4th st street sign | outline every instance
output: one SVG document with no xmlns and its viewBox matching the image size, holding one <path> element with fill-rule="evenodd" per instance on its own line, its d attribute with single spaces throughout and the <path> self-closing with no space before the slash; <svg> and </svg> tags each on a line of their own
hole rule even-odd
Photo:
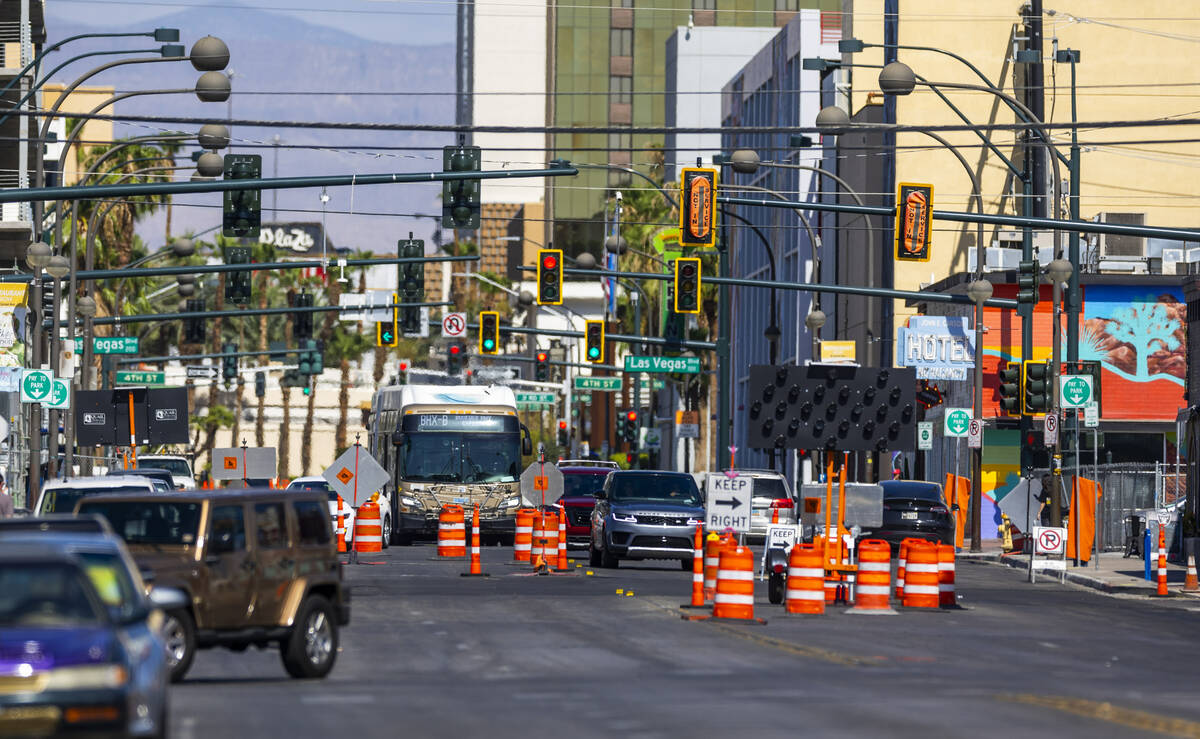
<svg viewBox="0 0 1200 739">
<path fill-rule="evenodd" d="M 1062 375 L 1060 382 L 1060 403 L 1063 408 L 1086 408 L 1093 400 L 1093 377 L 1089 375 Z"/>
</svg>

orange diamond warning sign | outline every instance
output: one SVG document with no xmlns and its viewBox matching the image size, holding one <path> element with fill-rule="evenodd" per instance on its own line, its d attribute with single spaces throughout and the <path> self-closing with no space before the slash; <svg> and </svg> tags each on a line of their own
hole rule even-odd
<svg viewBox="0 0 1200 739">
<path fill-rule="evenodd" d="M 344 467 L 336 474 L 337 479 L 344 484 L 349 484 L 355 475 L 348 468 Z"/>
<path fill-rule="evenodd" d="M 226 456 L 223 460 L 223 465 L 224 469 L 229 470 L 235 470 L 239 468 L 238 462 L 238 458 L 235 456 Z"/>
<path fill-rule="evenodd" d="M 542 474 L 534 478 L 534 490 L 544 491 L 549 489 L 548 478 Z"/>
<path fill-rule="evenodd" d="M 356 444 L 350 447 L 323 472 L 322 476 L 329 484 L 331 489 L 354 507 L 377 491 L 383 491 L 390 479 L 389 473 L 371 456 L 368 450 Z"/>
</svg>

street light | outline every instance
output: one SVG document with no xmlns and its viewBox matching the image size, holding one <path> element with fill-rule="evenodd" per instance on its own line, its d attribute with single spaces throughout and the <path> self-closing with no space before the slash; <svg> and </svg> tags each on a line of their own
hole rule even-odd
<svg viewBox="0 0 1200 739">
<path fill-rule="evenodd" d="M 41 241 L 32 243 L 27 249 L 26 258 L 27 264 L 35 270 L 35 272 L 46 267 L 51 259 L 52 253 L 51 247 L 47 244 Z"/>
<path fill-rule="evenodd" d="M 983 361 L 983 327 L 982 322 L 984 302 L 993 296 L 993 285 L 981 277 L 981 266 L 977 271 L 977 278 L 968 284 L 966 290 L 967 294 L 975 304 L 975 315 L 972 418 L 982 423 L 983 417 L 982 369 Z M 981 516 L 982 494 L 982 449 L 973 449 L 971 453 L 971 477 L 972 481 L 970 505 L 971 517 L 971 551 L 982 551 L 982 521 Z"/>
<path fill-rule="evenodd" d="M 88 296 L 83 296 L 76 301 L 76 311 L 81 317 L 86 318 L 94 317 L 97 311 L 97 306 L 95 300 Z"/>
<path fill-rule="evenodd" d="M 878 78 L 880 90 L 886 94 L 901 95 L 907 95 L 912 93 L 916 84 L 915 74 L 911 68 L 902 62 L 894 61 L 884 66 L 880 72 Z"/>
<path fill-rule="evenodd" d="M 223 158 L 219 155 L 213 152 L 206 151 L 199 156 L 196 163 L 197 174 L 203 178 L 214 178 L 222 175 L 224 170 Z"/>
<path fill-rule="evenodd" d="M 64 278 L 71 271 L 71 265 L 67 258 L 61 255 L 51 256 L 45 267 L 45 271 L 57 280 Z"/>
<path fill-rule="evenodd" d="M 1073 265 L 1067 260 L 1059 258 L 1051 261 L 1047 267 L 1046 272 L 1053 284 L 1053 313 L 1054 319 L 1053 328 L 1051 370 L 1053 374 L 1051 403 L 1049 412 L 1054 414 L 1058 421 L 1061 414 L 1060 401 L 1060 342 L 1061 296 L 1063 284 L 1069 280 L 1073 271 Z M 1061 435 L 1056 435 L 1054 447 L 1054 459 L 1051 465 L 1056 485 L 1051 497 L 1051 526 L 1062 527 L 1061 494 L 1063 488 L 1061 482 Z"/>
<path fill-rule="evenodd" d="M 627 241 L 623 237 L 619 235 L 611 235 L 606 238 L 604 244 L 606 251 L 613 254 L 619 255 L 623 254 L 627 251 L 628 247 Z"/>
</svg>

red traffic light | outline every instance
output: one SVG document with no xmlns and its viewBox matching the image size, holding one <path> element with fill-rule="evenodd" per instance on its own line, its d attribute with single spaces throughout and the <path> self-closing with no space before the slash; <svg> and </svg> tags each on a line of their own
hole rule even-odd
<svg viewBox="0 0 1200 739">
<path fill-rule="evenodd" d="M 452 345 L 448 348 L 451 355 L 458 355 L 462 349 L 458 345 Z"/>
<path fill-rule="evenodd" d="M 630 421 L 637 421 L 637 411 L 629 411 L 627 414 L 627 419 Z"/>
<path fill-rule="evenodd" d="M 558 425 L 559 430 L 566 430 L 567 428 L 567 423 L 564 421 L 560 421 L 559 420 Z"/>
<path fill-rule="evenodd" d="M 555 256 L 550 254 L 548 254 L 543 257 L 542 263 L 544 269 L 554 269 L 557 265 L 557 260 Z"/>
<path fill-rule="evenodd" d="M 543 362 L 547 361 L 548 357 L 547 353 L 539 352 L 536 356 L 536 360 L 539 362 Z"/>
<path fill-rule="evenodd" d="M 401 362 L 399 365 L 399 369 L 402 371 L 407 371 L 408 369 L 408 363 L 406 362 Z"/>
<path fill-rule="evenodd" d="M 1036 441 L 1036 437 L 1034 433 L 1031 432 L 1026 434 L 1026 446 L 1030 447 L 1034 446 Z"/>
</svg>

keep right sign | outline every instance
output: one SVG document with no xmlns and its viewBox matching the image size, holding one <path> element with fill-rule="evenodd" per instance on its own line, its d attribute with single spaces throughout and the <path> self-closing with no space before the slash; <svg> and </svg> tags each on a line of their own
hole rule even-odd
<svg viewBox="0 0 1200 739">
<path fill-rule="evenodd" d="M 722 531 L 729 529 L 735 532 L 745 532 L 749 530 L 750 524 L 753 479 L 745 476 L 730 476 L 724 473 L 713 472 L 707 476 L 706 529 L 710 531 Z"/>
</svg>

